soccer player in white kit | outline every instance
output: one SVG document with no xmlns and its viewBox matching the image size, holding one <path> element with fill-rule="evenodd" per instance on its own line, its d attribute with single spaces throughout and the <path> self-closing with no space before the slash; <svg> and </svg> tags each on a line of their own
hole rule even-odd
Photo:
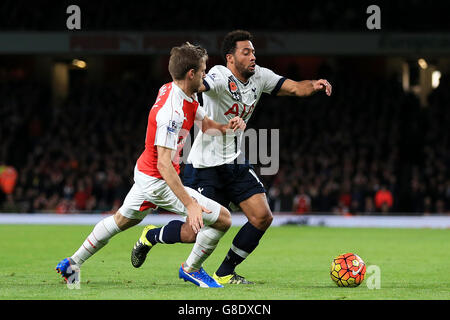
<svg viewBox="0 0 450 320">
<path fill-rule="evenodd" d="M 117 213 L 100 221 L 78 250 L 69 258 L 63 259 L 55 269 L 69 282 L 76 283 L 81 265 L 107 243 L 114 235 L 139 223 L 150 211 L 158 207 L 187 217 L 186 224 L 179 221 L 169 223 L 160 235 L 161 239 L 175 239 L 181 242 L 190 242 L 203 239 L 203 251 L 199 254 L 193 252 L 179 269 L 179 277 L 202 287 L 222 287 L 203 270 L 202 264 L 215 248 L 219 240 L 231 225 L 231 218 L 228 210 L 215 201 L 209 199 L 195 190 L 184 186 L 179 177 L 179 156 L 186 137 L 195 121 L 205 131 L 220 135 L 237 129 L 245 130 L 245 122 L 236 116 L 225 124 L 220 124 L 210 119 L 199 104 L 196 95 L 205 75 L 207 54 L 205 49 L 188 43 L 172 49 L 168 69 L 174 81 L 164 85 L 160 88 L 156 101 L 149 113 L 144 152 L 137 161 L 134 171 L 134 183 Z"/>
<path fill-rule="evenodd" d="M 200 131 L 195 140 L 188 158 L 188 163 L 185 167 L 183 175 L 183 183 L 197 190 L 226 207 L 230 202 L 239 206 L 249 220 L 239 231 L 235 237 L 225 259 L 213 276 L 220 284 L 234 283 L 239 284 L 252 283 L 235 272 L 235 268 L 254 250 L 273 219 L 265 194 L 266 190 L 248 161 L 239 161 L 242 132 L 219 136 L 207 136 Z M 248 31 L 236 30 L 226 35 L 221 50 L 227 66 L 217 65 L 211 68 L 204 80 L 199 92 L 204 92 L 203 97 L 205 111 L 212 119 L 225 124 L 229 119 L 238 116 L 247 122 L 253 113 L 262 93 L 280 96 L 291 96 L 306 97 L 323 90 L 327 95 L 331 95 L 331 86 L 326 79 L 308 80 L 297 82 L 278 75 L 269 69 L 256 65 L 255 50 L 252 43 L 252 36 Z"/>
</svg>

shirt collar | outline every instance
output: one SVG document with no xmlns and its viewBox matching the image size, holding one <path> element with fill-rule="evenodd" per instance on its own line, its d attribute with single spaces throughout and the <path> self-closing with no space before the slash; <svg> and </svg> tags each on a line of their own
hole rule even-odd
<svg viewBox="0 0 450 320">
<path fill-rule="evenodd" d="M 194 100 L 192 97 L 187 96 L 185 92 L 177 85 L 175 84 L 177 83 L 173 82 L 173 86 L 181 95 L 184 99 L 191 103 L 195 101 Z M 196 97 L 196 95 L 194 92 L 194 97 Z"/>
</svg>

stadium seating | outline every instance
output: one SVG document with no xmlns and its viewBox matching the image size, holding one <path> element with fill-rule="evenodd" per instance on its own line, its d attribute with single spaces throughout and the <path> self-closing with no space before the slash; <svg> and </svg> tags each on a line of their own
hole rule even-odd
<svg viewBox="0 0 450 320">
<path fill-rule="evenodd" d="M 405 93 L 396 79 L 355 79 L 353 74 L 327 75 L 336 86 L 332 96 L 316 95 L 307 99 L 263 96 L 247 128 L 280 128 L 280 170 L 275 176 L 260 176 L 268 191 L 269 202 L 274 211 L 295 211 L 294 200 L 302 189 L 311 200 L 312 212 L 334 212 L 338 214 L 356 214 L 382 212 L 386 214 L 401 212 L 418 214 L 450 211 L 450 182 L 449 113 L 444 111 L 449 102 L 448 81 L 444 74 L 440 86 L 429 95 L 429 107 L 421 107 L 417 98 L 411 93 Z M 61 107 L 51 107 L 49 89 L 45 84 L 28 80 L 3 80 L 0 86 L 0 134 L 1 140 L 0 163 L 14 166 L 19 174 L 15 191 L 10 197 L 0 192 L 0 211 L 19 212 L 55 211 L 60 213 L 81 211 L 104 212 L 118 208 L 132 183 L 133 166 L 143 147 L 147 114 L 161 82 L 150 78 L 112 81 L 99 86 L 81 82 L 74 88 Z M 374 205 L 374 195 L 384 184 L 392 194 L 393 206 L 378 210 Z M 345 82 L 345 90 L 340 89 Z"/>
<path fill-rule="evenodd" d="M 75 3 L 80 6 L 83 18 L 82 29 L 87 31 L 102 30 L 137 30 L 141 31 L 194 30 L 226 30 L 240 24 L 241 28 L 252 30 L 293 31 L 325 31 L 329 32 L 360 31 L 366 28 L 367 7 L 374 1 L 362 1 L 341 3 L 331 0 L 294 2 L 296 1 L 261 1 L 257 3 L 249 1 L 239 3 L 240 14 L 236 14 L 234 6 L 225 1 L 221 2 L 201 0 L 190 2 L 184 8 L 175 2 L 163 1 L 133 1 L 133 6 L 123 0 L 97 0 L 94 5 L 92 1 L 80 0 Z M 392 32 L 406 31 L 411 32 L 448 32 L 450 27 L 446 19 L 446 2 L 433 3 L 433 5 L 424 5 L 424 1 L 416 0 L 400 0 L 398 1 L 376 1 L 382 11 L 382 29 Z M 22 0 L 3 0 L 0 4 L 0 30 L 29 30 L 50 31 L 65 30 L 66 8 L 70 3 L 63 1 L 42 0 L 34 2 Z M 198 13 L 197 19 L 192 19 L 192 14 L 186 14 L 187 10 Z"/>
</svg>

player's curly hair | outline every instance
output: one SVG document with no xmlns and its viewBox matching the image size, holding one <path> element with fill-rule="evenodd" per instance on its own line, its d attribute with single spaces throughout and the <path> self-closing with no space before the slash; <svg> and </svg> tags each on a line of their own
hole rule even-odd
<svg viewBox="0 0 450 320">
<path fill-rule="evenodd" d="M 234 53 L 236 49 L 236 42 L 241 41 L 245 41 L 247 40 L 252 41 L 253 37 L 251 33 L 247 31 L 243 30 L 236 30 L 229 32 L 224 38 L 222 44 L 221 50 L 222 56 L 226 62 L 226 58 L 227 54 L 234 54 Z"/>
<path fill-rule="evenodd" d="M 188 42 L 186 42 L 180 46 L 172 48 L 170 53 L 169 66 L 168 65 L 169 72 L 174 80 L 183 80 L 187 72 L 192 69 L 196 72 L 199 70 L 201 63 L 203 59 L 207 60 L 208 58 L 207 50 L 202 47 L 198 45 L 194 45 Z"/>
</svg>

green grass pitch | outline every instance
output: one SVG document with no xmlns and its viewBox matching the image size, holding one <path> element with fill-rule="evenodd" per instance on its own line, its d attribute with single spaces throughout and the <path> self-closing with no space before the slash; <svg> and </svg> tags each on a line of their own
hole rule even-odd
<svg viewBox="0 0 450 320">
<path fill-rule="evenodd" d="M 244 263 L 237 268 L 238 272 L 256 283 L 250 286 L 230 285 L 222 289 L 203 289 L 178 279 L 178 269 L 191 250 L 192 244 L 158 245 L 153 248 L 145 264 L 140 269 L 134 269 L 130 262 L 130 250 L 141 233 L 142 225 L 130 229 L 114 237 L 109 244 L 84 264 L 82 269 L 80 289 L 69 289 L 54 269 L 59 260 L 70 255 L 79 247 L 94 226 L 48 226 L 26 225 L 0 225 L 0 299 L 45 299 L 58 300 L 99 299 L 202 300 L 337 300 L 348 299 L 371 300 L 446 300 L 450 299 L 450 231 L 425 229 L 393 229 L 304 227 L 294 226 L 271 227 L 266 233 L 259 246 Z M 330 279 L 329 270 L 332 259 L 338 255 L 347 252 L 357 253 L 369 265 L 379 266 L 381 273 L 381 289 L 370 289 L 366 286 L 368 274 L 361 286 L 354 288 L 339 288 Z M 222 261 L 238 228 L 232 227 L 203 267 L 212 275 Z"/>
</svg>

